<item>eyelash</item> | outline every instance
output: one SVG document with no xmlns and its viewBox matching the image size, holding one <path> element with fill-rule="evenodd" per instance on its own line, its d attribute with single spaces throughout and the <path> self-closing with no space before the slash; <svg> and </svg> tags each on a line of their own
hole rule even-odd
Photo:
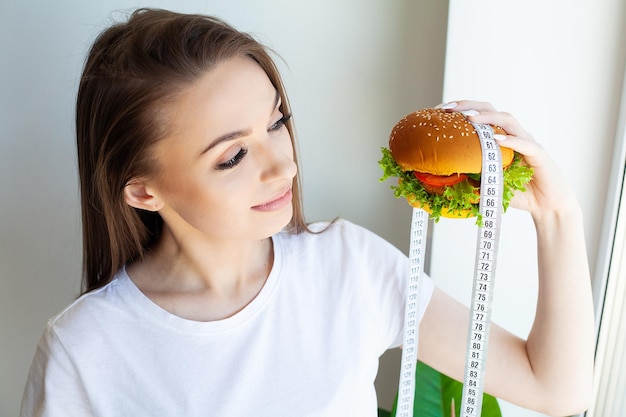
<svg viewBox="0 0 626 417">
<path fill-rule="evenodd" d="M 225 170 L 230 169 L 238 165 L 248 152 L 246 148 L 241 148 L 241 150 L 232 158 L 224 163 L 218 164 L 216 168 L 219 170 Z M 290 114 L 284 116 L 268 128 L 268 132 L 274 132 L 278 131 L 288 122 L 292 115 Z"/>
<path fill-rule="evenodd" d="M 271 126 L 268 130 L 268 131 L 273 132 L 280 130 L 289 120 L 291 118 L 291 114 L 289 114 L 284 116 Z"/>
<path fill-rule="evenodd" d="M 216 168 L 219 170 L 224 170 L 232 168 L 239 164 L 248 152 L 246 148 L 241 148 L 239 152 L 232 158 L 224 163 L 218 164 Z"/>
</svg>

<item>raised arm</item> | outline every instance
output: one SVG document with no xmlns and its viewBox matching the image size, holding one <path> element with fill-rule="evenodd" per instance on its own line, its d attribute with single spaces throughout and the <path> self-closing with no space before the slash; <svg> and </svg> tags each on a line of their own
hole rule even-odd
<svg viewBox="0 0 626 417">
<path fill-rule="evenodd" d="M 585 245 L 582 215 L 579 205 L 563 174 L 543 148 L 510 114 L 496 111 L 489 103 L 459 101 L 452 111 L 477 110 L 480 114 L 469 117 L 473 122 L 500 125 L 509 134 L 499 139 L 500 144 L 522 153 L 527 164 L 533 167 L 535 174 L 525 193 L 517 193 L 510 206 L 529 211 L 536 227 L 538 255 L 538 302 L 534 323 L 526 341 L 522 340 L 494 324 L 491 329 L 485 384 L 485 391 L 513 403 L 552 415 L 568 415 L 580 412 L 587 408 L 591 397 L 594 347 L 594 320 L 589 270 Z M 465 356 L 465 345 L 469 310 L 438 290 L 431 301 L 421 325 L 420 352 L 421 359 L 453 377 L 462 380 Z"/>
</svg>

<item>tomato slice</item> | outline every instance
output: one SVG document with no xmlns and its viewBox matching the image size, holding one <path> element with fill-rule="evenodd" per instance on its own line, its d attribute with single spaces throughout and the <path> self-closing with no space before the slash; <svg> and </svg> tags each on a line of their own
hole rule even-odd
<svg viewBox="0 0 626 417">
<path fill-rule="evenodd" d="M 442 176 L 419 172 L 415 171 L 414 175 L 420 182 L 426 185 L 437 187 L 441 187 L 450 186 L 461 182 L 468 179 L 468 175 L 460 173 L 447 176 Z"/>
</svg>

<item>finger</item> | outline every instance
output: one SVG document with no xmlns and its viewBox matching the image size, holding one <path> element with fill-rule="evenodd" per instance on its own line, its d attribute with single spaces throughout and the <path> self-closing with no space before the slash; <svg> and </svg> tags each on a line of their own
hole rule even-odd
<svg viewBox="0 0 626 417">
<path fill-rule="evenodd" d="M 463 112 L 469 121 L 476 123 L 495 125 L 502 127 L 509 135 L 500 135 L 498 142 L 503 146 L 508 147 L 530 157 L 538 157 L 545 153 L 542 147 L 537 145 L 532 135 L 524 129 L 514 116 L 507 112 L 497 111 L 491 103 L 471 100 L 459 100 L 446 103 L 442 103 L 438 107 L 450 112 Z M 537 146 L 531 146 L 532 142 Z M 506 144 L 502 143 L 506 140 Z"/>
<path fill-rule="evenodd" d="M 524 155 L 538 155 L 544 152 L 543 147 L 535 141 L 532 141 L 512 135 L 508 135 L 494 134 L 494 137 L 499 145 L 505 147 L 512 149 Z"/>
<path fill-rule="evenodd" d="M 459 100 L 441 104 L 436 107 L 451 112 L 457 111 L 464 113 L 470 122 L 488 124 L 500 126 L 510 134 L 527 138 L 532 140 L 532 137 L 510 113 L 497 111 L 491 103 L 487 102 L 471 100 Z"/>
<path fill-rule="evenodd" d="M 534 141 L 534 139 L 530 133 L 523 128 L 516 118 L 509 113 L 505 112 L 491 112 L 485 111 L 478 114 L 467 116 L 468 120 L 475 123 L 488 124 L 502 127 L 508 134 L 529 140 Z"/>
<path fill-rule="evenodd" d="M 499 145 L 503 147 L 509 148 L 523 155 L 525 162 L 532 166 L 542 166 L 549 160 L 549 156 L 543 146 L 535 141 L 517 137 L 510 135 L 500 135 L 498 134 L 493 136 Z"/>
<path fill-rule="evenodd" d="M 490 103 L 481 101 L 467 100 L 458 100 L 456 101 L 452 101 L 445 103 L 440 104 L 437 108 L 441 108 L 445 110 L 452 111 L 458 111 L 475 110 L 479 112 L 493 112 L 497 111 L 494 106 Z"/>
<path fill-rule="evenodd" d="M 510 113 L 497 111 L 491 103 L 487 102 L 471 100 L 459 100 L 440 104 L 441 105 L 435 106 L 448 112 L 461 112 L 472 122 L 496 125 L 501 127 L 510 134 L 527 137 L 532 140 L 531 136 Z"/>
</svg>

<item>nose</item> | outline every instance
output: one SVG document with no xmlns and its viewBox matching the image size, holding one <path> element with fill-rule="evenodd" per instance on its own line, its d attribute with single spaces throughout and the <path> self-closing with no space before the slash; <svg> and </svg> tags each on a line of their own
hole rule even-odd
<svg viewBox="0 0 626 417">
<path fill-rule="evenodd" d="M 269 137 L 264 146 L 261 155 L 262 160 L 260 164 L 261 168 L 261 181 L 266 182 L 277 180 L 286 179 L 290 180 L 294 178 L 297 172 L 297 167 L 294 156 L 294 150 L 289 135 L 285 135 L 287 139 L 281 138 Z"/>
</svg>

